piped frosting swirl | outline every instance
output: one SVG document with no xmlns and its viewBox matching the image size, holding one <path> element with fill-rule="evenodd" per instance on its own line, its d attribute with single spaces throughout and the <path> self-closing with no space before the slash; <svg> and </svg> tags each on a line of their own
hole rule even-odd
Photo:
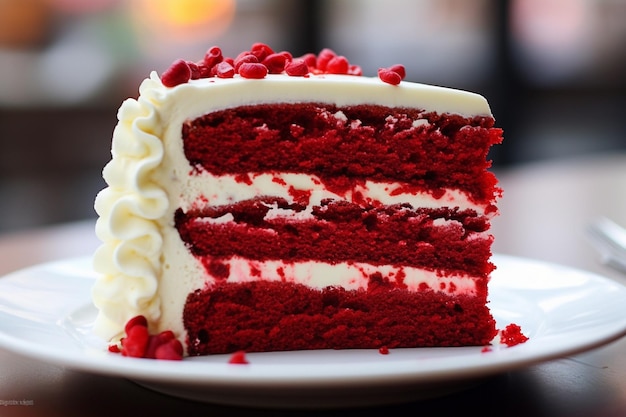
<svg viewBox="0 0 626 417">
<path fill-rule="evenodd" d="M 99 217 L 96 226 L 96 234 L 103 243 L 94 255 L 94 269 L 101 274 L 93 289 L 93 302 L 100 311 L 95 326 L 96 332 L 106 338 L 114 337 L 120 331 L 120 325 L 134 315 L 143 314 L 151 321 L 157 320 L 161 312 L 157 292 L 162 240 L 159 228 L 155 221 L 166 214 L 169 204 L 166 192 L 151 180 L 151 173 L 162 162 L 164 150 L 160 134 L 157 108 L 165 99 L 165 87 L 156 79 L 147 79 L 140 85 L 140 98 L 125 100 L 118 112 L 119 122 L 114 131 L 112 145 L 112 160 L 104 167 L 103 176 L 109 187 L 99 193 L 95 202 L 95 209 Z"/>
</svg>

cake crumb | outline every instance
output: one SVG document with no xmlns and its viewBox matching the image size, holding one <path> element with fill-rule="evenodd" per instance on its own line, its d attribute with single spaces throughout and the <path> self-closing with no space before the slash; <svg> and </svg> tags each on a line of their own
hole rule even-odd
<svg viewBox="0 0 626 417">
<path fill-rule="evenodd" d="M 232 354 L 228 362 L 229 364 L 233 364 L 242 365 L 249 364 L 249 362 L 246 357 L 246 352 L 244 351 L 237 351 Z"/>
<path fill-rule="evenodd" d="M 498 330 L 496 335 L 490 345 L 485 346 L 481 349 L 481 353 L 485 353 L 492 352 L 501 348 L 509 348 L 524 343 L 530 338 L 523 334 L 520 326 L 514 323 L 512 323 L 507 325 L 504 329 Z"/>
<path fill-rule="evenodd" d="M 530 339 L 523 334 L 519 325 L 512 323 L 508 325 L 504 329 L 500 331 L 500 342 L 508 347 L 511 347 L 525 342 Z"/>
</svg>

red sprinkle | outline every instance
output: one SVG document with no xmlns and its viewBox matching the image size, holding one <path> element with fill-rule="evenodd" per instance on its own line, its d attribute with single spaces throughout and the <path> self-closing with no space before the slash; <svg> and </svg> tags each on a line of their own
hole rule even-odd
<svg viewBox="0 0 626 417">
<path fill-rule="evenodd" d="M 304 59 L 295 59 L 288 63 L 285 67 L 285 71 L 288 75 L 293 76 L 306 76 L 309 72 L 309 67 Z"/>
<path fill-rule="evenodd" d="M 163 343 L 159 338 L 158 336 L 152 335 L 149 338 L 146 348 L 146 350 L 143 357 L 151 359 L 156 359 L 156 349 Z"/>
<path fill-rule="evenodd" d="M 332 50 L 328 48 L 324 48 L 318 55 L 316 64 L 316 68 L 321 71 L 326 71 L 328 62 L 334 57 L 336 56 L 336 53 Z"/>
<path fill-rule="evenodd" d="M 239 71 L 240 66 L 245 63 L 258 63 L 259 61 L 257 57 L 256 56 L 249 53 L 244 53 L 246 54 L 240 54 L 234 61 L 234 67 L 237 74 Z"/>
<path fill-rule="evenodd" d="M 387 346 L 383 346 L 379 348 L 379 353 L 383 355 L 385 355 L 389 354 L 389 350 Z"/>
<path fill-rule="evenodd" d="M 144 357 L 149 339 L 149 335 L 147 327 L 136 325 L 138 326 L 131 327 L 127 333 L 127 337 L 123 339 L 122 346 L 123 347 L 122 352 L 125 356 L 136 357 Z"/>
<path fill-rule="evenodd" d="M 230 358 L 228 362 L 230 364 L 249 364 L 248 360 L 247 360 L 245 351 L 238 351 L 234 353 L 233 353 Z"/>
<path fill-rule="evenodd" d="M 156 354 L 156 350 L 162 345 L 170 341 L 175 339 L 175 334 L 171 331 L 167 330 L 162 332 L 157 335 L 151 335 L 149 339 L 148 343 L 144 357 L 153 359 L 157 358 Z"/>
<path fill-rule="evenodd" d="M 267 44 L 261 43 L 256 43 L 252 45 L 251 50 L 250 52 L 257 57 L 259 61 L 263 61 L 263 59 L 269 55 L 274 53 L 274 52 L 271 47 L 270 48 Z"/>
<path fill-rule="evenodd" d="M 200 72 L 200 78 L 208 78 L 212 76 L 211 73 L 213 67 L 210 68 L 208 67 L 202 62 L 203 63 L 198 63 L 197 65 Z"/>
<path fill-rule="evenodd" d="M 130 329 L 136 326 L 140 326 L 147 327 L 148 323 L 146 317 L 142 315 L 138 315 L 128 320 L 125 326 L 125 332 L 128 333 Z"/>
<path fill-rule="evenodd" d="M 326 72 L 333 74 L 347 74 L 350 66 L 348 60 L 345 56 L 339 56 L 335 56 L 330 59 L 326 65 Z"/>
<path fill-rule="evenodd" d="M 161 80 L 164 86 L 168 87 L 172 87 L 188 82 L 191 78 L 191 70 L 188 64 L 184 60 L 180 59 L 171 64 L 172 65 L 161 75 Z"/>
<path fill-rule="evenodd" d="M 401 76 L 398 73 L 391 70 L 384 68 L 382 68 L 378 70 L 378 75 L 381 80 L 386 83 L 393 85 L 399 85 L 402 80 Z"/>
<path fill-rule="evenodd" d="M 118 344 L 110 344 L 108 347 L 108 351 L 114 353 L 121 353 L 121 350 Z"/>
<path fill-rule="evenodd" d="M 126 336 L 122 338 L 119 344 L 112 344 L 108 346 L 108 351 L 114 353 L 120 353 L 124 356 L 142 358 L 180 360 L 183 358 L 183 345 L 175 336 L 173 332 L 169 330 L 163 331 L 156 335 L 150 335 L 148 329 L 148 324 L 147 319 L 143 316 L 139 315 L 130 319 L 125 326 Z"/>
<path fill-rule="evenodd" d="M 284 73 L 290 76 L 302 76 L 307 77 L 310 73 L 317 74 L 344 74 L 362 77 L 363 73 L 361 66 L 351 64 L 345 56 L 337 55 L 332 49 L 324 48 L 318 54 L 308 53 L 295 60 L 289 51 L 274 52 L 271 47 L 264 43 L 254 43 L 249 50 L 241 52 L 236 58 L 224 57 L 220 48 L 216 46 L 209 48 L 200 62 L 177 60 L 163 73 L 161 78 L 164 85 L 168 87 L 172 87 L 195 79 L 216 77 L 221 78 L 231 78 L 239 73 L 243 78 L 254 79 L 262 79 L 268 74 L 279 74 Z M 407 75 L 403 65 L 397 64 L 386 68 L 379 68 L 378 75 L 383 82 L 397 86 Z"/>
<path fill-rule="evenodd" d="M 350 67 L 348 71 L 348 75 L 358 76 L 362 76 L 363 74 L 362 69 L 360 66 L 356 65 L 350 65 Z"/>
<path fill-rule="evenodd" d="M 404 66 L 400 64 L 395 64 L 388 68 L 390 70 L 399 74 L 402 80 L 403 79 L 406 77 L 406 71 Z"/>
<path fill-rule="evenodd" d="M 209 68 L 211 68 L 216 65 L 223 60 L 223 56 L 222 51 L 219 47 L 213 45 L 206 53 L 204 57 L 204 65 Z"/>
<path fill-rule="evenodd" d="M 162 344 L 156 349 L 155 356 L 156 359 L 167 360 L 182 360 L 183 349 L 182 345 L 179 340 L 173 339 Z"/>
<path fill-rule="evenodd" d="M 190 69 L 191 73 L 191 75 L 190 79 L 194 80 L 202 77 L 202 71 L 200 66 L 196 63 L 189 61 L 186 62 Z"/>
<path fill-rule="evenodd" d="M 315 69 L 317 64 L 317 58 L 315 54 L 311 53 L 308 53 L 299 58 L 303 60 L 305 60 L 304 61 L 310 69 Z"/>
<path fill-rule="evenodd" d="M 239 73 L 242 77 L 250 79 L 260 79 L 264 78 L 267 74 L 268 70 L 266 66 L 260 63 L 242 63 L 239 68 Z"/>
<path fill-rule="evenodd" d="M 235 74 L 235 69 L 230 63 L 223 61 L 219 63 L 213 68 L 215 68 L 216 76 L 219 78 L 233 78 Z"/>
<path fill-rule="evenodd" d="M 274 53 L 267 56 L 263 59 L 262 64 L 266 66 L 270 74 L 278 74 L 282 72 L 285 68 L 285 66 L 288 60 L 288 56 L 282 53 Z"/>
<path fill-rule="evenodd" d="M 285 56 L 286 58 L 286 62 L 291 62 L 293 59 L 293 55 L 288 51 L 282 51 L 278 53 L 281 54 Z"/>
</svg>

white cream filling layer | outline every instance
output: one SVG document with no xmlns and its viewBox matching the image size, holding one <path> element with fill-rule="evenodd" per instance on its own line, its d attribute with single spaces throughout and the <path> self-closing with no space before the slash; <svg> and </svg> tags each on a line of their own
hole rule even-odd
<svg viewBox="0 0 626 417">
<path fill-rule="evenodd" d="M 203 171 L 197 175 L 185 178 L 180 185 L 181 192 L 177 204 L 186 212 L 193 208 L 200 208 L 206 205 L 213 206 L 229 205 L 263 196 L 283 198 L 290 203 L 296 202 L 294 195 L 301 196 L 303 192 L 309 195 L 307 211 L 313 206 L 319 205 L 325 199 L 344 200 L 353 203 L 368 203 L 375 206 L 408 203 L 413 207 L 435 208 L 445 206 L 452 208 L 471 209 L 480 214 L 484 213 L 485 207 L 473 203 L 464 192 L 457 190 L 446 190 L 443 196 L 436 198 L 427 192 L 408 192 L 402 191 L 403 184 L 367 181 L 341 193 L 326 189 L 320 179 L 314 175 L 290 173 L 279 173 L 249 174 L 247 182 L 239 181 L 235 175 L 216 176 Z"/>
<path fill-rule="evenodd" d="M 226 281 L 231 283 L 257 281 L 279 281 L 306 285 L 313 288 L 320 289 L 330 286 L 338 286 L 350 290 L 367 290 L 370 275 L 380 273 L 383 277 L 393 283 L 403 284 L 402 288 L 416 292 L 427 287 L 435 291 L 440 291 L 453 295 L 463 294 L 470 295 L 475 295 L 476 291 L 475 280 L 469 276 L 461 275 L 442 276 L 435 272 L 412 267 L 397 267 L 390 265 L 384 265 L 378 266 L 365 263 L 353 262 L 342 262 L 333 264 L 317 261 L 295 262 L 286 262 L 278 260 L 262 261 L 250 260 L 237 257 L 233 257 L 223 262 L 229 270 L 229 275 Z M 206 283 L 219 282 L 220 278 L 210 277 Z"/>
</svg>

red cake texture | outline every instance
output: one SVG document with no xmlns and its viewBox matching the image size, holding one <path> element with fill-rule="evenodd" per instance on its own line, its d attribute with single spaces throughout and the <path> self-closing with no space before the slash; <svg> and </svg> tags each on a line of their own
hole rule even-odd
<svg viewBox="0 0 626 417">
<path fill-rule="evenodd" d="M 190 251 L 199 258 L 210 256 L 211 262 L 204 265 L 215 274 L 220 268 L 219 258 L 227 258 L 234 255 L 257 260 L 280 259 L 286 261 L 321 260 L 333 263 L 342 262 L 366 262 L 382 265 L 412 266 L 441 271 L 442 275 L 454 272 L 465 272 L 485 277 L 493 270 L 493 265 L 489 263 L 491 239 L 485 239 L 468 244 L 463 235 L 469 230 L 481 232 L 487 228 L 486 222 L 472 211 L 458 212 L 445 209 L 412 209 L 405 206 L 363 209 L 353 204 L 332 202 L 319 208 L 314 214 L 315 219 L 296 222 L 282 219 L 264 220 L 254 208 L 268 209 L 261 199 L 242 205 L 253 208 L 246 213 L 240 204 L 207 213 L 177 211 L 176 225 L 183 240 L 188 243 Z M 210 218 L 230 208 L 235 215 L 236 224 L 227 226 L 196 221 L 197 217 Z M 442 230 L 433 226 L 434 219 L 458 219 L 463 225 Z"/>
<path fill-rule="evenodd" d="M 367 291 L 351 291 L 330 287 L 320 290 L 311 289 L 303 285 L 272 282 L 261 282 L 222 284 L 209 289 L 196 291 L 188 297 L 184 318 L 190 341 L 188 347 L 190 356 L 212 353 L 229 353 L 241 350 L 249 352 L 320 349 L 341 349 L 346 347 L 367 349 L 415 347 L 482 345 L 489 343 L 495 335 L 494 324 L 482 297 L 449 296 L 444 293 L 428 290 L 415 293 L 404 291 L 393 283 L 377 281 L 373 276 Z M 206 317 L 211 317 L 211 324 L 207 325 Z"/>
<path fill-rule="evenodd" d="M 332 105 L 319 103 L 299 103 L 246 106 L 215 112 L 190 121 L 183 126 L 183 132 L 185 155 L 192 164 L 214 174 L 240 174 L 245 178 L 249 173 L 270 172 L 291 172 L 315 174 L 332 187 L 345 188 L 360 180 L 403 181 L 409 186 L 436 194 L 451 186 L 467 192 L 477 203 L 490 202 L 497 191 L 497 180 L 491 172 L 486 171 L 490 164 L 486 157 L 490 146 L 502 142 L 501 130 L 493 127 L 494 119 L 489 117 L 466 118 L 456 115 L 440 115 L 416 109 L 389 108 L 384 106 L 366 105 L 338 108 Z M 422 119 L 432 126 L 427 129 L 413 130 L 413 121 Z M 339 124 L 334 116 L 340 110 L 349 122 Z"/>
<path fill-rule="evenodd" d="M 524 343 L 530 339 L 527 336 L 523 334 L 520 326 L 514 323 L 512 323 L 507 325 L 504 329 L 500 331 L 500 343 L 504 344 L 509 347 Z"/>
<path fill-rule="evenodd" d="M 188 333 L 188 354 L 195 355 L 218 353 L 319 349 L 443 346 L 485 345 L 496 335 L 495 323 L 486 306 L 488 276 L 494 267 L 490 262 L 492 237 L 466 241 L 468 231 L 483 232 L 489 229 L 489 218 L 472 210 L 453 208 L 413 208 L 409 204 L 382 206 L 363 200 L 359 204 L 338 200 L 325 201 L 313 208 L 312 220 L 263 219 L 272 204 L 298 212 L 308 205 L 308 195 L 298 195 L 295 203 L 264 196 L 227 206 L 214 206 L 176 212 L 175 226 L 191 251 L 212 275 L 225 281 L 190 294 L 184 310 L 184 323 Z M 498 192 L 495 176 L 487 171 L 486 155 L 490 146 L 501 141 L 501 131 L 493 127 L 493 118 L 429 114 L 417 109 L 395 109 L 371 105 L 339 108 L 321 103 L 244 106 L 215 112 L 190 121 L 183 126 L 184 153 L 198 172 L 238 175 L 241 182 L 249 181 L 248 173 L 291 172 L 317 175 L 327 188 L 342 191 L 371 180 L 404 183 L 403 191 L 425 191 L 440 196 L 446 188 L 455 187 L 465 191 L 477 203 L 489 205 Z M 350 291 L 331 287 L 321 290 L 286 282 L 226 283 L 228 264 L 219 260 L 234 256 L 256 260 L 355 262 L 400 266 L 400 272 L 393 281 L 372 274 L 367 291 Z M 479 277 L 477 296 L 452 295 L 454 288 L 422 288 L 418 293 L 404 290 L 402 266 L 413 266 L 445 274 L 466 273 Z M 230 212 L 235 222 L 227 225 L 196 220 L 221 217 Z M 433 226 L 436 219 L 456 220 L 459 226 L 444 228 Z M 413 130 L 414 119 L 427 119 L 430 129 Z M 339 126 L 331 115 L 341 111 L 349 120 Z"/>
</svg>

